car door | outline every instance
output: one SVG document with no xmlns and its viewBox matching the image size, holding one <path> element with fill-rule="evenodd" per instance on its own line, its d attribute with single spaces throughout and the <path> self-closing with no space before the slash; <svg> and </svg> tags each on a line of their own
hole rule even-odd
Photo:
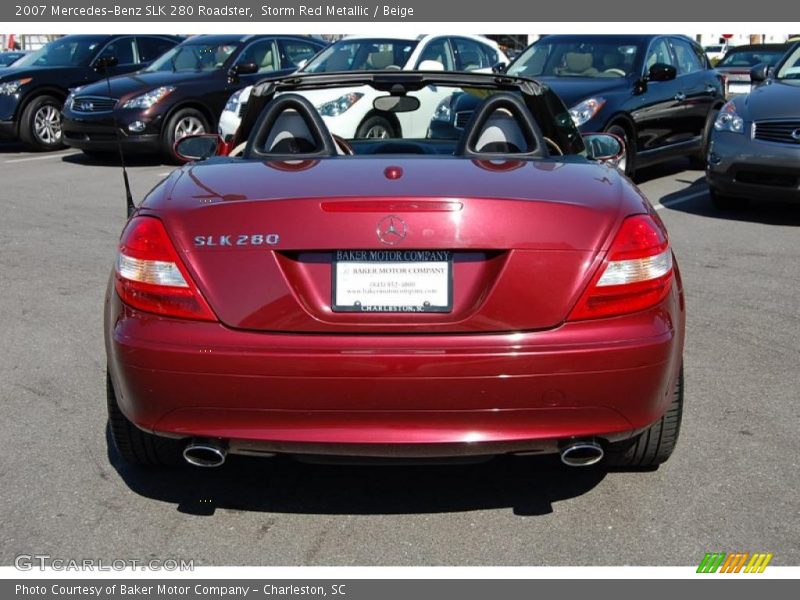
<svg viewBox="0 0 800 600">
<path fill-rule="evenodd" d="M 655 153 L 674 142 L 674 135 L 680 119 L 681 105 L 681 97 L 677 78 L 669 81 L 650 81 L 646 79 L 650 68 L 657 63 L 676 66 L 667 37 L 658 37 L 651 41 L 645 54 L 642 73 L 642 90 L 634 99 L 631 113 L 637 128 L 637 158 L 640 164 L 645 164 L 649 155 Z"/>
<path fill-rule="evenodd" d="M 107 43 L 94 59 L 93 63 L 102 58 L 114 57 L 117 61 L 116 65 L 108 68 L 108 75 L 113 76 L 129 73 L 138 70 L 140 66 L 138 59 L 138 52 L 136 46 L 136 41 L 134 36 L 124 36 L 115 39 Z M 96 80 L 105 76 L 105 70 L 100 70 L 94 79 Z"/>
<path fill-rule="evenodd" d="M 678 73 L 677 78 L 681 100 L 681 117 L 677 123 L 676 137 L 682 141 L 688 141 L 699 138 L 703 135 L 708 115 L 717 97 L 721 91 L 721 85 L 705 60 L 694 46 L 690 40 L 679 38 L 669 38 L 675 58 Z"/>
</svg>

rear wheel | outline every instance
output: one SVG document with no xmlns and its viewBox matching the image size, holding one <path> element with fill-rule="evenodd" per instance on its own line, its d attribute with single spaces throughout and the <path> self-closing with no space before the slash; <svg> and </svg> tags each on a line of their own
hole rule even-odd
<svg viewBox="0 0 800 600">
<path fill-rule="evenodd" d="M 356 138 L 379 139 L 393 138 L 397 136 L 394 126 L 385 118 L 379 115 L 374 115 L 364 120 L 359 126 L 356 132 Z"/>
<path fill-rule="evenodd" d="M 665 414 L 645 431 L 632 440 L 611 444 L 607 450 L 605 464 L 609 466 L 632 468 L 640 468 L 655 467 L 667 461 L 675 448 L 679 435 L 683 409 L 684 389 L 684 371 L 682 365 L 673 389 L 671 403 Z"/>
<path fill-rule="evenodd" d="M 109 374 L 107 372 L 106 379 L 108 420 L 114 444 L 124 461 L 130 464 L 142 466 L 176 466 L 181 464 L 182 454 L 181 443 L 177 440 L 154 435 L 143 431 L 130 422 L 120 410 Z"/>
<path fill-rule="evenodd" d="M 21 141 L 30 149 L 36 151 L 51 151 L 60 149 L 64 147 L 62 140 L 61 111 L 62 102 L 53 96 L 43 95 L 33 99 L 22 112 L 19 133 Z"/>
<path fill-rule="evenodd" d="M 175 153 L 174 148 L 175 142 L 188 135 L 194 135 L 206 133 L 210 130 L 208 122 L 203 114 L 198 110 L 191 108 L 183 108 L 175 112 L 168 120 L 162 135 L 163 151 L 166 158 L 173 163 L 181 163 L 186 162 Z"/>
<path fill-rule="evenodd" d="M 713 206 L 720 211 L 728 211 L 743 210 L 749 203 L 748 199 L 739 197 L 727 196 L 719 193 L 712 189 L 709 192 Z"/>
<path fill-rule="evenodd" d="M 626 128 L 618 124 L 613 124 L 606 128 L 606 133 L 610 133 L 622 139 L 625 145 L 625 156 L 620 162 L 618 166 L 620 170 L 624 172 L 629 178 L 633 178 L 635 174 L 635 148 L 631 135 Z"/>
</svg>

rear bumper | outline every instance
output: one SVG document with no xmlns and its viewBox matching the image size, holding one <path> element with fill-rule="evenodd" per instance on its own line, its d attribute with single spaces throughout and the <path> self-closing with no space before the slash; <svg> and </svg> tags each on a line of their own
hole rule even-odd
<svg viewBox="0 0 800 600">
<path fill-rule="evenodd" d="M 110 372 L 122 412 L 142 429 L 170 437 L 206 437 L 226 439 L 232 452 L 272 452 L 379 456 L 421 456 L 434 457 L 515 452 L 555 452 L 563 440 L 595 436 L 611 442 L 626 439 L 660 418 L 669 405 L 672 385 L 680 367 L 683 342 L 683 315 L 676 289 L 655 309 L 626 317 L 563 325 L 556 330 L 530 333 L 473 335 L 306 335 L 242 332 L 214 323 L 187 322 L 146 315 L 124 307 L 112 290 L 107 301 L 106 340 Z"/>
<path fill-rule="evenodd" d="M 710 144 L 707 177 L 709 185 L 713 190 L 723 195 L 747 198 L 754 200 L 771 200 L 795 202 L 800 201 L 800 172 L 797 165 L 800 164 L 800 146 L 763 142 L 751 139 L 748 134 L 723 133 L 714 135 Z"/>
</svg>

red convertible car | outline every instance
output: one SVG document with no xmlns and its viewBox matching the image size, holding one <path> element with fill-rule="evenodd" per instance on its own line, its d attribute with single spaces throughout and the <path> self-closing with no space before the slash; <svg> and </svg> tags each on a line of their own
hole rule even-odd
<svg viewBox="0 0 800 600">
<path fill-rule="evenodd" d="M 247 142 L 240 157 L 223 156 L 226 146 L 214 135 L 186 137 L 175 148 L 189 162 L 157 185 L 134 211 L 122 233 L 105 305 L 109 422 L 120 455 L 131 463 L 220 466 L 229 454 L 365 458 L 481 458 L 503 454 L 559 453 L 564 464 L 652 467 L 668 459 L 677 441 L 683 402 L 684 303 L 681 280 L 665 227 L 645 197 L 616 167 L 624 150 L 619 140 L 607 134 L 579 135 L 565 106 L 549 88 L 529 79 L 498 75 L 388 71 L 295 76 L 262 81 L 254 90 L 238 136 Z M 420 111 L 420 97 L 441 86 L 481 100 L 459 140 L 389 138 L 345 141 L 331 135 L 318 111 L 303 95 L 309 90 L 341 88 L 354 95 L 364 85 L 379 91 L 371 110 L 397 123 L 432 119 Z"/>
</svg>

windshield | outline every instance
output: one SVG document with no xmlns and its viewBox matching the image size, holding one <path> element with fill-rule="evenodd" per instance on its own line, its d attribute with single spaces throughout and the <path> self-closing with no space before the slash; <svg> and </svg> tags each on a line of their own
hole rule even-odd
<svg viewBox="0 0 800 600">
<path fill-rule="evenodd" d="M 606 40 L 575 41 L 575 38 L 549 41 L 545 38 L 529 48 L 508 68 L 508 75 L 531 77 L 553 76 L 558 77 L 625 77 L 632 73 L 635 67 L 638 48 L 635 44 L 628 42 L 623 43 Z"/>
<path fill-rule="evenodd" d="M 355 40 L 342 40 L 330 46 L 309 62 L 301 71 L 314 73 L 364 70 L 403 69 L 418 42 L 410 40 L 384 39 L 357 39 Z"/>
<path fill-rule="evenodd" d="M 37 50 L 26 55 L 13 65 L 14 67 L 31 66 L 39 67 L 74 66 L 87 66 L 98 50 L 105 38 L 101 37 L 75 36 L 68 36 L 49 43 Z"/>
<path fill-rule="evenodd" d="M 796 80 L 800 79 L 800 45 L 797 45 L 781 66 L 776 75 L 776 79 L 789 79 Z"/>
<path fill-rule="evenodd" d="M 167 52 L 145 69 L 146 72 L 162 72 L 166 71 L 181 72 L 189 71 L 194 72 L 209 72 L 218 70 L 222 68 L 230 56 L 237 48 L 238 44 L 234 42 L 226 43 L 193 43 L 189 42 L 176 46 Z"/>
<path fill-rule="evenodd" d="M 774 66 L 784 54 L 784 50 L 743 50 L 741 51 L 730 51 L 717 65 L 717 67 L 751 67 L 761 63 L 765 63 L 769 66 Z"/>
<path fill-rule="evenodd" d="M 0 66 L 7 66 L 11 65 L 25 54 L 13 52 L 8 53 L 0 53 Z"/>
</svg>

